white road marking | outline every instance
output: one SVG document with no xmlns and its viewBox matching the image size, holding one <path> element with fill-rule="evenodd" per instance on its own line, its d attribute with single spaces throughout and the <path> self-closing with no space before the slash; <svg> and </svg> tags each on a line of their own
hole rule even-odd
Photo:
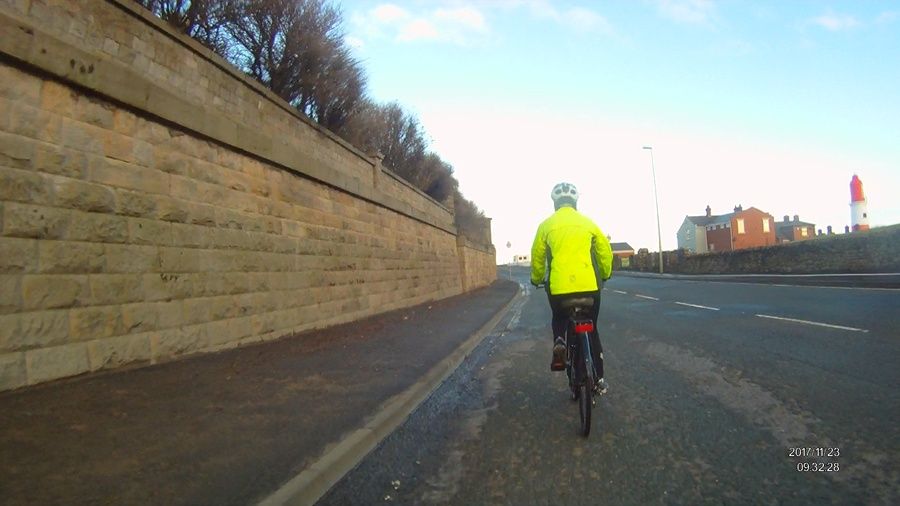
<svg viewBox="0 0 900 506">
<path fill-rule="evenodd" d="M 627 292 L 619 290 L 613 290 L 613 292 L 621 294 L 627 294 Z"/>
<path fill-rule="evenodd" d="M 681 302 L 676 301 L 675 304 L 697 308 L 709 310 L 719 311 L 721 309 L 717 308 L 700 305 Z"/>
<path fill-rule="evenodd" d="M 635 296 L 640 298 L 657 301 L 660 299 L 654 297 L 637 294 L 635 294 Z"/>
<path fill-rule="evenodd" d="M 769 315 L 757 314 L 757 317 L 800 323 L 831 328 L 865 333 L 869 332 L 868 330 L 844 326 L 823 323 L 790 318 L 773 316 Z"/>
</svg>

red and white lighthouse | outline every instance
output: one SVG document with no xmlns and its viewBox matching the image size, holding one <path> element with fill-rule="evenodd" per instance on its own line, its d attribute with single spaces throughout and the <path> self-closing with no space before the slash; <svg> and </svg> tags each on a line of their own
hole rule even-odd
<svg viewBox="0 0 900 506">
<path fill-rule="evenodd" d="M 867 201 L 864 192 L 862 183 L 858 176 L 854 174 L 850 184 L 851 196 L 851 227 L 853 232 L 860 231 L 869 230 L 869 223 L 867 213 Z"/>
</svg>

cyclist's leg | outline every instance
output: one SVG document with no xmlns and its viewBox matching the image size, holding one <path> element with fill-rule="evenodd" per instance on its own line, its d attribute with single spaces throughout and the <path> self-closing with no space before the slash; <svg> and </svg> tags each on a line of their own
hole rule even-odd
<svg viewBox="0 0 900 506">
<path fill-rule="evenodd" d="M 552 336 L 553 347 L 551 365 L 551 371 L 559 371 L 564 369 L 565 355 L 564 339 L 568 317 L 566 311 L 559 307 L 563 296 L 557 296 L 551 295 L 548 290 L 548 298 L 552 312 L 552 326 L 553 332 Z"/>
<path fill-rule="evenodd" d="M 600 290 L 592 295 L 595 301 L 591 313 L 591 318 L 594 324 L 594 331 L 591 336 L 591 344 L 593 359 L 598 379 L 604 378 L 603 358 L 602 357 L 603 351 L 599 336 L 598 320 L 601 298 Z"/>
<path fill-rule="evenodd" d="M 558 295 L 552 295 L 548 293 L 549 304 L 552 312 L 552 321 L 551 323 L 553 334 L 552 338 L 554 342 L 557 337 L 564 338 L 566 327 L 568 320 L 568 313 L 560 308 L 560 304 L 563 297 Z"/>
</svg>

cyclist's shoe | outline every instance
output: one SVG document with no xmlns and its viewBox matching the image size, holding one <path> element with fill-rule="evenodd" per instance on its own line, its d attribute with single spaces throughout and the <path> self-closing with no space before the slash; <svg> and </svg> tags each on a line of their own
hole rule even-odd
<svg viewBox="0 0 900 506">
<path fill-rule="evenodd" d="M 600 378 L 596 383 L 593 388 L 594 393 L 598 395 L 602 395 L 607 393 L 608 389 L 608 384 L 604 378 Z"/>
<path fill-rule="evenodd" d="M 564 339 L 560 338 L 557 338 L 553 348 L 553 356 L 551 364 L 551 371 L 561 371 L 565 369 L 565 354 L 566 352 Z"/>
</svg>

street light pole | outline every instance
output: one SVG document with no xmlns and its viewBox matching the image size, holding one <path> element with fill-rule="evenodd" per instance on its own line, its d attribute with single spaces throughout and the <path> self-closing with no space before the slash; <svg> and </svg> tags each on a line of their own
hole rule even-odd
<svg viewBox="0 0 900 506">
<path fill-rule="evenodd" d="M 642 149 L 650 151 L 651 161 L 651 167 L 653 179 L 654 194 L 656 209 L 656 213 L 658 237 L 659 259 L 659 273 L 663 275 L 663 254 L 661 242 L 661 231 L 659 214 L 658 197 L 655 173 L 655 166 L 653 156 L 653 148 L 650 146 L 644 146 Z"/>
</svg>

